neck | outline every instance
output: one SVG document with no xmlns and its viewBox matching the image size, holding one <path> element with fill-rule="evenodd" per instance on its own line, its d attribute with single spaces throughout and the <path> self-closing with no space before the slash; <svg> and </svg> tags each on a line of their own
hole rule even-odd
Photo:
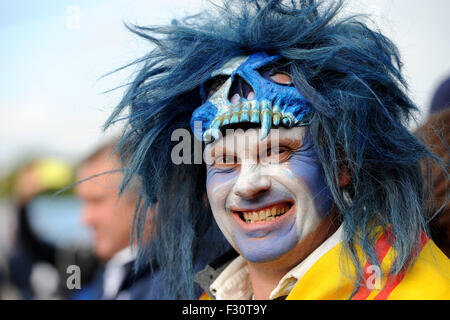
<svg viewBox="0 0 450 320">
<path fill-rule="evenodd" d="M 256 263 L 248 262 L 249 277 L 251 282 L 255 300 L 268 300 L 271 293 L 277 285 L 281 279 L 290 269 L 277 268 L 273 268 L 269 263 Z"/>
<path fill-rule="evenodd" d="M 334 222 L 336 216 L 333 211 L 329 216 L 322 221 L 315 230 L 306 236 L 292 249 L 288 253 L 273 261 L 265 262 L 255 262 L 247 261 L 248 265 L 249 275 L 251 282 L 255 300 L 268 300 L 271 292 L 273 291 L 283 277 L 293 268 L 298 265 L 338 229 L 339 223 Z"/>
</svg>

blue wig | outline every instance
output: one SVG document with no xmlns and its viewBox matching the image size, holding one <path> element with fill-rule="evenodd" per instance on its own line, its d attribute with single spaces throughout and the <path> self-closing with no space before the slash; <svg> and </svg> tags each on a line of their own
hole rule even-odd
<svg viewBox="0 0 450 320">
<path fill-rule="evenodd" d="M 195 263 L 200 249 L 215 255 L 225 247 L 223 238 L 219 236 L 206 197 L 205 179 L 206 171 L 203 164 L 174 164 L 171 160 L 171 151 L 176 142 L 171 141 L 172 131 L 181 128 L 191 131 L 189 121 L 194 110 L 202 104 L 199 87 L 210 77 L 212 72 L 233 57 L 259 52 L 270 52 L 281 56 L 289 62 L 294 85 L 311 104 L 313 108 L 310 130 L 326 175 L 327 181 L 344 226 L 345 249 L 359 273 L 355 283 L 356 289 L 363 271 L 355 248 L 360 245 L 365 256 L 376 262 L 374 247 L 376 236 L 375 227 L 392 227 L 392 244 L 397 256 L 391 272 L 395 274 L 401 271 L 413 257 L 422 230 L 428 230 L 424 206 L 423 180 L 420 159 L 435 159 L 434 155 L 407 130 L 406 126 L 417 109 L 406 93 L 406 84 L 401 74 L 401 63 L 397 49 L 391 41 L 379 32 L 369 29 L 361 16 L 340 17 L 342 2 L 237 0 L 227 1 L 212 12 L 205 12 L 165 26 L 129 27 L 134 33 L 151 42 L 155 47 L 149 54 L 136 61 L 142 68 L 130 85 L 120 104 L 107 122 L 107 126 L 120 120 L 124 111 L 127 125 L 120 144 L 129 159 L 123 187 L 136 175 L 142 179 L 142 201 L 135 219 L 137 237 L 142 240 L 142 227 L 148 207 L 153 209 L 152 222 L 157 232 L 153 241 L 141 242 L 140 255 L 142 259 L 154 258 L 163 270 L 168 285 L 166 294 L 167 298 L 195 298 L 193 283 Z M 351 185 L 342 190 L 339 185 L 338 176 L 344 167 L 351 177 Z"/>
</svg>

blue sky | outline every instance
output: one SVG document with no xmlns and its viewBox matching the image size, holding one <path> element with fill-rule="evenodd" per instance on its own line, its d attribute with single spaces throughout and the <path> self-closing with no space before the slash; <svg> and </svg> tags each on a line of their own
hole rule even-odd
<svg viewBox="0 0 450 320">
<path fill-rule="evenodd" d="M 15 165 L 19 160 L 32 155 L 50 155 L 63 157 L 74 163 L 102 141 L 118 132 L 119 128 L 105 134 L 101 130 L 101 126 L 121 96 L 122 89 L 106 94 L 102 92 L 124 83 L 132 76 L 134 68 L 100 79 L 102 75 L 137 58 L 149 50 L 148 44 L 127 31 L 123 25 L 124 21 L 145 25 L 166 23 L 174 18 L 197 12 L 201 6 L 208 6 L 207 1 L 103 0 L 90 1 L 86 0 L 1 0 L 0 8 L 0 174 Z M 379 27 L 396 42 L 404 59 L 406 76 L 409 80 L 412 98 L 423 110 L 427 109 L 433 92 L 440 81 L 450 74 L 450 43 L 448 39 L 450 2 L 446 0 L 435 0 L 428 2 L 420 0 L 371 0 L 363 1 L 349 0 L 349 11 L 370 13 Z"/>
</svg>

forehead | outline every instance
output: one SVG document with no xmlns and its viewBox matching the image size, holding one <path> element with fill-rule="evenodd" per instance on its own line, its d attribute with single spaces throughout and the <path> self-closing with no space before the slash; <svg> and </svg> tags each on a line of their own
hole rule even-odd
<svg viewBox="0 0 450 320">
<path fill-rule="evenodd" d="M 77 185 L 77 190 L 96 189 L 104 189 L 108 191 L 113 190 L 118 187 L 121 181 L 122 177 L 122 173 L 117 171 L 120 167 L 118 160 L 114 158 L 102 157 L 88 162 L 81 165 L 77 173 L 77 177 L 79 181 L 84 181 Z"/>
</svg>

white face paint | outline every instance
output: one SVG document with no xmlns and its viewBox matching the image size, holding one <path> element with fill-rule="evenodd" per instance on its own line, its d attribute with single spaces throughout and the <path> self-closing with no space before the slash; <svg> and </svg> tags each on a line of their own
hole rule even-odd
<svg viewBox="0 0 450 320">
<path fill-rule="evenodd" d="M 273 261 L 292 250 L 307 235 L 316 229 L 319 224 L 328 214 L 332 205 L 331 197 L 320 162 L 317 157 L 312 140 L 305 127 L 297 127 L 290 129 L 272 129 L 268 137 L 261 141 L 259 139 L 259 129 L 237 130 L 227 134 L 221 139 L 206 147 L 205 153 L 208 158 L 207 175 L 207 194 L 216 221 L 230 244 L 248 260 L 254 262 Z"/>
</svg>

